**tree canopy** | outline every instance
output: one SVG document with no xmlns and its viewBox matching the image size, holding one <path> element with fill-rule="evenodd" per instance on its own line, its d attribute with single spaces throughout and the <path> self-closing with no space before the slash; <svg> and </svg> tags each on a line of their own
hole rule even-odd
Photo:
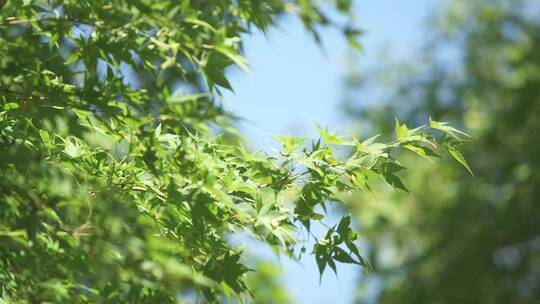
<svg viewBox="0 0 540 304">
<path fill-rule="evenodd" d="M 398 76 L 382 89 L 387 102 L 361 110 L 364 121 L 369 121 L 375 130 L 385 133 L 391 132 L 387 126 L 393 117 L 387 113 L 398 113 L 403 120 L 414 123 L 426 116 L 447 120 L 468 130 L 473 139 L 464 153 L 475 173 L 475 179 L 466 178 L 455 166 L 444 163 L 435 170 L 428 164 L 400 157 L 405 165 L 414 163 L 415 170 L 410 170 L 403 179 L 415 193 L 407 196 L 382 189 L 375 191 L 377 200 L 365 194 L 350 206 L 357 206 L 357 218 L 368 242 L 374 271 L 363 278 L 361 304 L 372 298 L 377 303 L 536 303 L 540 297 L 540 260 L 539 191 L 540 148 L 539 139 L 540 121 L 540 30 L 539 7 L 537 1 L 487 0 L 463 1 L 456 0 L 450 2 L 430 25 L 430 39 L 420 53 L 404 62 L 384 65 L 379 71 L 369 75 L 393 73 Z M 351 79 L 349 107 L 356 108 L 353 98 L 365 84 L 368 90 L 376 86 L 376 80 L 370 77 Z M 380 292 L 372 293 L 379 286 Z"/>
<path fill-rule="evenodd" d="M 215 0 L 201 1 L 127 0 L 119 1 L 60 1 L 4 0 L 0 15 L 0 298 L 7 303 L 86 302 L 174 303 L 190 301 L 203 295 L 209 303 L 250 294 L 244 276 L 249 271 L 244 248 L 235 247 L 228 239 L 237 233 L 257 239 L 296 259 L 308 249 L 296 245 L 299 231 L 310 231 L 311 223 L 325 221 L 326 205 L 343 203 L 345 194 L 368 190 L 370 181 L 380 177 L 396 189 L 407 190 L 397 173 L 405 169 L 392 153 L 404 147 L 424 157 L 442 148 L 468 167 L 457 148 L 464 134 L 445 123 L 433 120 L 414 129 L 395 121 L 396 138 L 383 143 L 372 137 L 366 140 L 339 136 L 320 127 L 320 139 L 276 137 L 283 148 L 276 156 L 245 149 L 235 127 L 235 116 L 221 105 L 221 90 L 232 88 L 225 69 L 234 65 L 246 70 L 250 68 L 242 55 L 242 37 L 258 30 L 265 32 L 286 13 L 301 19 L 308 33 L 319 39 L 318 27 L 336 26 L 353 47 L 359 47 L 350 1 Z M 321 273 L 327 268 L 336 271 L 336 262 L 365 265 L 349 215 L 345 216 L 323 236 L 309 235 L 317 241 L 308 253 L 314 254 Z M 327 16 L 340 14 L 339 23 Z"/>
</svg>

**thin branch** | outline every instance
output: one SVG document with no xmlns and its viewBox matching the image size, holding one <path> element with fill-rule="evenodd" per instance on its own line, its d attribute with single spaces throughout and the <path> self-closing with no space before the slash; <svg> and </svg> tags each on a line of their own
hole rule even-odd
<svg viewBox="0 0 540 304">
<path fill-rule="evenodd" d="M 3 23 L 0 23 L 0 27 L 6 27 L 37 22 L 50 22 L 54 21 L 67 22 L 85 24 L 92 26 L 99 26 L 103 23 L 99 21 L 90 21 L 69 17 L 56 18 L 46 17 L 39 17 L 27 19 L 19 19 L 15 17 L 9 17 L 4 19 Z"/>
</svg>

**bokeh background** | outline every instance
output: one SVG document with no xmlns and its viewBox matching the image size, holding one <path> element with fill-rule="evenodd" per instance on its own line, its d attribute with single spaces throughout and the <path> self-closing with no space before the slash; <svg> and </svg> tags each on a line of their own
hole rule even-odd
<svg viewBox="0 0 540 304">
<path fill-rule="evenodd" d="M 269 151 L 277 145 L 270 136 L 278 134 L 309 136 L 316 135 L 315 122 L 343 133 L 371 134 L 375 132 L 391 136 L 394 117 L 414 125 L 424 124 L 429 117 L 447 121 L 469 132 L 472 136 L 465 153 L 475 173 L 474 179 L 456 165 L 446 160 L 437 160 L 437 165 L 403 154 L 404 162 L 412 169 L 404 176 L 412 194 L 401 193 L 375 184 L 374 193 L 355 198 L 350 205 L 364 239 L 364 251 L 374 266 L 370 272 L 354 267 L 339 265 L 338 276 L 326 271 L 320 282 L 315 260 L 307 257 L 301 265 L 283 258 L 278 262 L 271 252 L 260 249 L 260 255 L 275 261 L 280 271 L 268 266 L 268 284 L 259 285 L 278 294 L 283 287 L 286 293 L 275 302 L 315 303 L 538 303 L 540 292 L 540 179 L 537 174 L 540 162 L 540 2 L 532 0 L 451 0 L 443 1 L 417 0 L 357 1 L 355 11 L 359 24 L 366 30 L 362 38 L 363 54 L 353 54 L 337 32 L 322 30 L 323 45 L 317 46 L 293 19 L 284 19 L 279 28 L 246 38 L 245 50 L 252 69 L 251 75 L 232 70 L 234 91 L 225 95 L 227 107 L 246 119 L 240 123 L 252 148 Z M 269 284 L 277 275 L 282 287 Z"/>
</svg>

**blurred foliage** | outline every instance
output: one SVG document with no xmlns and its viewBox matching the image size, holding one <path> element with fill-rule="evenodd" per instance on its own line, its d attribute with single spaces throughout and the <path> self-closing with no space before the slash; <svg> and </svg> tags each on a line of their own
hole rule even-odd
<svg viewBox="0 0 540 304">
<path fill-rule="evenodd" d="M 365 265 L 348 215 L 321 237 L 309 232 L 311 223 L 324 221 L 327 204 L 343 203 L 342 193 L 364 191 L 371 176 L 381 176 L 396 188 L 406 189 L 396 173 L 405 169 L 390 153 L 406 146 L 424 150 L 447 147 L 460 162 L 460 154 L 453 148 L 461 143 L 452 128 L 438 121 L 412 130 L 397 122 L 400 138 L 386 143 L 341 137 L 320 128 L 320 139 L 310 140 L 285 136 L 276 138 L 285 148 L 276 157 L 245 150 L 235 128 L 235 115 L 222 107 L 220 89 L 232 89 L 225 72 L 232 64 L 247 70 L 249 65 L 242 55 L 242 36 L 256 29 L 266 31 L 285 14 L 297 16 L 317 40 L 320 26 L 338 27 L 353 47 L 358 47 L 349 1 L 260 1 L 244 0 L 178 1 L 150 0 L 92 1 L 69 0 L 63 1 L 8 0 L 0 10 L 0 300 L 5 303 L 164 303 L 239 300 L 250 294 L 245 279 L 249 271 L 244 248 L 232 245 L 228 238 L 242 233 L 296 258 L 307 250 L 294 246 L 300 233 L 306 231 L 316 244 L 313 249 L 321 274 L 327 266 L 336 271 L 336 262 Z M 263 286 L 255 280 L 252 285 L 262 301 L 275 302 L 267 297 L 286 300 L 279 287 Z M 337 24 L 324 13 L 341 14 L 348 21 Z M 275 275 L 262 264 L 257 275 L 268 278 Z"/>
<path fill-rule="evenodd" d="M 359 303 L 538 303 L 540 296 L 540 175 L 540 95 L 540 5 L 539 1 L 483 0 L 468 1 L 452 0 L 433 18 L 429 32 L 430 38 L 421 52 L 406 60 L 382 65 L 367 78 L 355 72 L 350 79 L 346 105 L 349 111 L 368 121 L 372 131 L 389 132 L 388 126 L 394 115 L 414 124 L 428 116 L 449 121 L 468 130 L 473 138 L 466 147 L 465 154 L 475 175 L 472 179 L 454 165 L 445 163 L 435 169 L 432 165 L 401 157 L 405 166 L 411 167 L 404 179 L 414 194 L 410 195 L 379 188 L 371 195 L 359 196 L 354 204 L 362 232 L 369 241 L 369 256 L 375 272 L 365 276 L 361 283 Z M 367 98 L 359 103 L 353 98 L 377 85 L 382 91 L 371 95 L 383 100 L 379 105 L 370 104 Z"/>
<path fill-rule="evenodd" d="M 247 285 L 253 293 L 253 298 L 256 299 L 256 303 L 261 304 L 283 304 L 294 303 L 284 286 L 280 283 L 281 272 L 279 267 L 271 263 L 263 261 L 258 261 L 255 266 L 256 271 L 249 274 L 246 281 Z"/>
</svg>

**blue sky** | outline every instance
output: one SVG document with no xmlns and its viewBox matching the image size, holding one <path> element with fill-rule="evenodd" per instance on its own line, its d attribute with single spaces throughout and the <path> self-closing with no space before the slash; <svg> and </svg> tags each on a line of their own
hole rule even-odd
<svg viewBox="0 0 540 304">
<path fill-rule="evenodd" d="M 342 80 L 347 71 L 347 45 L 338 32 L 329 30 L 323 32 L 324 50 L 317 46 L 298 21 L 288 17 L 282 21 L 279 28 L 272 29 L 267 37 L 261 34 L 245 37 L 246 56 L 251 65 L 251 75 L 237 70 L 232 71 L 231 78 L 235 93 L 225 93 L 226 106 L 235 113 L 247 119 L 240 125 L 251 146 L 271 152 L 271 147 L 278 147 L 271 137 L 276 135 L 316 136 L 316 123 L 342 133 L 347 133 L 347 122 L 339 107 L 343 92 Z M 413 53 L 423 40 L 425 18 L 428 13 L 439 6 L 442 1 L 430 0 L 365 0 L 357 1 L 355 9 L 359 24 L 366 32 L 361 41 L 365 51 L 358 59 L 361 65 L 367 67 L 377 65 L 378 55 L 383 48 L 399 58 Z M 359 267 L 338 265 L 338 278 L 331 272 L 326 272 L 320 285 L 318 271 L 313 256 L 306 256 L 302 265 L 283 259 L 281 262 L 285 284 L 298 303 L 314 304 L 325 303 L 351 303 L 354 296 L 355 281 L 362 272 Z"/>
</svg>

